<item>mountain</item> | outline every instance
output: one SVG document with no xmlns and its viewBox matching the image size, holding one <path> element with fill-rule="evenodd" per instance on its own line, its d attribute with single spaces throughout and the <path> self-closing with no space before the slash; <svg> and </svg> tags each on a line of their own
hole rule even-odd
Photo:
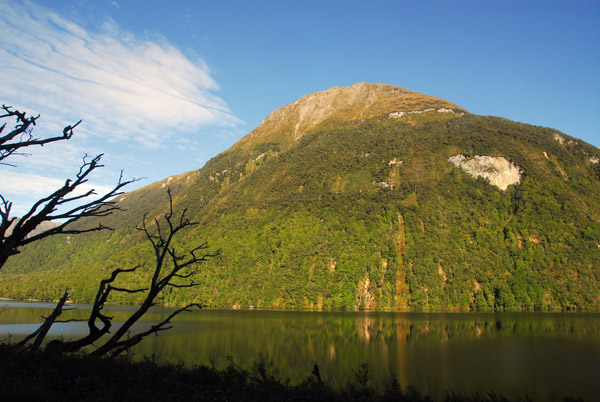
<svg viewBox="0 0 600 402">
<path fill-rule="evenodd" d="M 41 223 L 34 229 L 34 230 L 29 233 L 29 237 L 31 237 L 44 232 L 53 228 L 59 225 L 58 223 L 51 221 L 46 221 Z M 12 222 L 7 231 L 7 233 L 9 236 L 12 232 L 16 224 L 19 222 L 19 217 Z"/>
<path fill-rule="evenodd" d="M 170 290 L 161 301 L 172 305 L 196 300 L 214 306 L 277 308 L 413 310 L 449 309 L 501 310 L 598 309 L 600 297 L 600 149 L 553 129 L 533 126 L 496 117 L 475 115 L 450 102 L 389 85 L 360 83 L 347 87 L 336 87 L 304 97 L 271 113 L 262 124 L 226 151 L 213 158 L 201 169 L 172 177 L 120 196 L 117 202 L 126 210 L 102 219 L 115 231 L 69 237 L 59 235 L 34 244 L 8 262 L 0 276 L 1 297 L 55 299 L 69 286 L 75 301 L 91 301 L 99 280 L 116 267 L 151 266 L 152 252 L 142 232 L 134 230 L 146 212 L 148 221 L 165 213 L 168 203 L 166 189 L 171 188 L 176 210 L 186 209 L 197 225 L 178 240 L 181 248 L 205 242 L 222 253 L 203 265 L 195 288 Z M 149 273 L 141 271 L 124 279 L 131 286 L 141 286 Z M 134 303 L 138 294 L 121 294 L 113 302 Z"/>
</svg>

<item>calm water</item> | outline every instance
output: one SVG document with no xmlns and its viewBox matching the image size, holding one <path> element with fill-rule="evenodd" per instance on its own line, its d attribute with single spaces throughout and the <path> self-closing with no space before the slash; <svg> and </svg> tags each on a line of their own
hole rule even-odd
<svg viewBox="0 0 600 402">
<path fill-rule="evenodd" d="M 600 400 L 600 314 L 554 314 L 520 313 L 489 314 L 435 313 L 350 313 L 212 310 L 201 310 L 182 315 L 175 322 L 175 327 L 157 337 L 149 337 L 135 349 L 135 356 L 155 356 L 166 361 L 189 364 L 214 364 L 218 367 L 226 367 L 228 356 L 241 367 L 248 368 L 262 355 L 273 373 L 281 377 L 299 381 L 308 378 L 315 362 L 319 364 L 323 378 L 335 385 L 343 385 L 353 379 L 353 371 L 363 362 L 369 363 L 373 385 L 378 386 L 393 371 L 403 387 L 413 384 L 421 391 L 439 399 L 447 389 L 460 393 L 485 393 L 491 390 L 508 397 L 529 396 L 544 399 L 566 395 L 582 397 L 589 400 Z M 0 303 L 0 339 L 18 339 L 37 328 L 41 315 L 47 315 L 52 305 L 26 303 Z M 58 324 L 54 333 L 69 338 L 85 332 L 85 323 Z M 76 310 L 68 311 L 69 316 L 84 317 L 88 306 L 76 306 Z M 170 310 L 155 310 L 147 320 L 157 320 Z M 124 319 L 129 308 L 117 308 L 115 321 Z"/>
</svg>

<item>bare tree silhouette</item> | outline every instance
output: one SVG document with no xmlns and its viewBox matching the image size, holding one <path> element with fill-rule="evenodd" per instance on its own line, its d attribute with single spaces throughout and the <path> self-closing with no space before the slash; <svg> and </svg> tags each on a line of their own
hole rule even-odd
<svg viewBox="0 0 600 402">
<path fill-rule="evenodd" d="M 146 293 L 144 300 L 138 308 L 102 345 L 98 347 L 90 354 L 96 356 L 104 356 L 113 358 L 140 342 L 149 335 L 158 333 L 171 328 L 171 320 L 181 312 L 188 311 L 193 307 L 201 308 L 201 304 L 193 303 L 172 312 L 167 318 L 145 330 L 131 336 L 132 327 L 151 307 L 156 305 L 156 299 L 166 287 L 185 288 L 196 286 L 193 277 L 198 271 L 198 266 L 208 258 L 217 255 L 204 252 L 208 248 L 207 243 L 203 243 L 184 253 L 177 250 L 173 243 L 175 237 L 178 233 L 186 228 L 197 224 L 186 217 L 187 210 L 183 210 L 178 218 L 174 216 L 172 195 L 168 189 L 169 205 L 169 211 L 161 219 L 155 218 L 153 228 L 148 227 L 145 215 L 142 224 L 138 229 L 144 232 L 153 249 L 155 257 L 154 269 L 148 288 L 131 289 L 113 286 L 113 283 L 119 274 L 135 272 L 140 266 L 127 269 L 117 269 L 112 272 L 111 276 L 101 282 L 88 321 L 88 334 L 80 339 L 66 342 L 56 341 L 50 346 L 55 350 L 66 352 L 73 352 L 94 344 L 105 335 L 109 334 L 112 324 L 112 318 L 103 314 L 102 310 L 111 292 Z"/>
<path fill-rule="evenodd" d="M 171 320 L 180 313 L 202 305 L 194 303 L 173 311 L 167 318 L 145 330 L 131 336 L 132 327 L 155 305 L 157 298 L 166 287 L 183 288 L 197 286 L 192 277 L 197 273 L 199 264 L 213 255 L 206 252 L 207 244 L 203 243 L 184 253 L 178 250 L 173 244 L 176 235 L 186 228 L 198 224 L 187 217 L 187 210 L 183 210 L 179 216 L 174 215 L 172 193 L 167 189 L 169 204 L 167 213 L 161 219 L 155 218 L 149 226 L 145 214 L 138 230 L 144 232 L 153 249 L 155 257 L 154 270 L 148 287 L 135 289 L 114 286 L 114 282 L 119 275 L 134 272 L 139 269 L 140 265 L 131 268 L 114 270 L 109 277 L 101 281 L 87 322 L 88 334 L 80 339 L 65 341 L 54 340 L 47 347 L 60 352 L 75 352 L 92 345 L 96 347 L 90 354 L 97 356 L 115 357 L 138 343 L 148 336 L 171 328 Z M 10 217 L 12 203 L 0 194 L 0 270 L 10 256 L 20 253 L 20 248 L 28 244 L 56 234 L 76 234 L 109 229 L 101 223 L 94 227 L 75 227 L 71 224 L 85 217 L 104 217 L 120 209 L 114 200 L 115 196 L 122 194 L 121 189 L 138 179 L 124 180 L 122 172 L 115 187 L 106 194 L 93 198 L 97 195 L 93 189 L 79 195 L 76 190 L 87 181 L 90 174 L 99 167 L 102 154 L 92 158 L 86 156 L 74 180 L 66 180 L 64 185 L 53 193 L 37 201 L 22 218 Z M 4 114 L 0 115 L 0 119 L 15 117 L 16 122 L 13 130 L 0 138 L 0 164 L 14 166 L 4 162 L 9 156 L 26 155 L 21 151 L 27 147 L 70 139 L 81 120 L 74 125 L 65 127 L 62 136 L 39 139 L 32 136 L 32 129 L 39 117 L 27 117 L 25 113 L 3 105 Z M 95 345 L 109 334 L 112 326 L 112 317 L 105 315 L 103 310 L 111 292 L 146 293 L 144 300 L 137 310 L 99 346 Z M 14 346 L 18 348 L 39 349 L 50 329 L 62 314 L 70 293 L 66 290 L 53 311 L 39 328 Z M 55 226 L 41 232 L 34 232 L 43 222 L 57 222 Z M 6 123 L 0 127 L 0 135 L 6 127 Z"/>
<path fill-rule="evenodd" d="M 103 153 L 91 158 L 86 155 L 75 178 L 66 180 L 64 185 L 51 194 L 38 200 L 21 218 L 11 217 L 12 202 L 0 194 L 0 270 L 11 255 L 18 254 L 22 246 L 55 234 L 76 234 L 107 229 L 109 228 L 101 224 L 94 227 L 76 229 L 69 225 L 85 217 L 102 217 L 120 209 L 113 200 L 115 196 L 122 194 L 121 189 L 138 179 L 124 180 L 122 172 L 115 187 L 100 197 L 93 189 L 83 193 L 77 191 L 87 182 L 91 173 L 98 168 L 104 167 L 100 163 Z M 7 123 L 0 126 L 0 164 L 14 166 L 4 162 L 8 157 L 18 155 L 27 155 L 22 152 L 25 148 L 70 139 L 73 134 L 73 129 L 80 124 L 81 120 L 73 125 L 66 126 L 63 130 L 63 135 L 41 139 L 33 137 L 32 130 L 40 116 L 27 117 L 26 113 L 14 110 L 10 106 L 2 105 L 4 114 L 0 115 L 0 119 L 15 118 L 16 122 L 13 129 L 3 136 Z M 35 233 L 36 228 L 46 222 L 55 222 L 55 225 L 41 232 Z"/>
<path fill-rule="evenodd" d="M 0 115 L 0 119 L 12 117 L 16 117 L 16 123 L 13 129 L 9 133 L 2 135 L 6 126 L 5 122 L 0 128 L 0 163 L 6 164 L 3 160 L 14 154 L 26 155 L 18 151 L 24 148 L 36 145 L 43 145 L 49 143 L 62 140 L 67 140 L 72 137 L 74 128 L 81 123 L 81 120 L 73 125 L 66 126 L 63 130 L 63 135 L 59 136 L 51 137 L 44 139 L 35 138 L 32 134 L 32 130 L 35 125 L 37 120 L 40 116 L 32 117 L 27 117 L 25 112 L 21 112 L 17 110 L 12 110 L 11 106 L 2 105 L 5 114 Z"/>
</svg>

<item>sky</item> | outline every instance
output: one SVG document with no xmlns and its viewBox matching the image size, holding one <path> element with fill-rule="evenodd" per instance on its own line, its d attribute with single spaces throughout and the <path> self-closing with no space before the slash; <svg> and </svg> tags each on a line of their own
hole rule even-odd
<svg viewBox="0 0 600 402">
<path fill-rule="evenodd" d="M 144 178 L 127 189 L 133 189 L 200 167 L 254 129 L 271 112 L 310 93 L 361 82 L 383 82 L 448 100 L 476 114 L 498 116 L 530 124 L 551 127 L 600 147 L 600 1 L 416 1 L 338 1 L 288 0 L 260 1 L 50 0 L 44 1 L 0 0 L 0 103 L 40 117 L 32 134 L 41 138 L 61 133 L 64 126 L 83 120 L 72 139 L 27 150 L 30 155 L 10 158 L 12 166 L 0 165 L 0 194 L 13 202 L 13 215 L 24 214 L 36 199 L 48 194 L 77 173 L 85 155 L 103 154 L 103 168 L 96 170 L 88 183 L 100 193 L 115 185 L 122 170 L 125 178 Z"/>
</svg>

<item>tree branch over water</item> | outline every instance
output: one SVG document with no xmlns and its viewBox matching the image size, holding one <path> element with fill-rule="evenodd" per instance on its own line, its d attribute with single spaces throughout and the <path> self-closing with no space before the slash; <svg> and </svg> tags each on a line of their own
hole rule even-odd
<svg viewBox="0 0 600 402">
<path fill-rule="evenodd" d="M 175 311 L 162 321 L 129 338 L 132 327 L 156 304 L 156 299 L 166 287 L 183 288 L 198 286 L 192 279 L 198 271 L 198 265 L 213 255 L 205 251 L 208 247 L 206 242 L 183 253 L 173 245 L 176 234 L 187 228 L 199 224 L 190 220 L 185 209 L 177 217 L 174 212 L 172 192 L 167 190 L 169 205 L 163 219 L 155 218 L 153 227 L 147 224 L 147 215 L 144 215 L 141 226 L 135 228 L 144 232 L 154 251 L 155 263 L 151 281 L 147 287 L 131 289 L 114 285 L 119 275 L 133 273 L 139 269 L 141 265 L 131 268 L 114 270 L 109 277 L 101 281 L 88 319 L 88 334 L 82 338 L 70 341 L 53 340 L 47 347 L 59 352 L 74 352 L 93 345 L 111 332 L 113 318 L 103 313 L 104 306 L 112 292 L 135 293 L 146 293 L 144 300 L 137 310 L 100 346 L 93 351 L 91 355 L 115 357 L 135 345 L 148 336 L 171 328 L 171 320 L 182 312 L 201 306 L 195 302 Z M 75 222 L 83 218 L 107 216 L 120 209 L 114 198 L 122 193 L 121 189 L 138 179 L 124 180 L 122 171 L 117 183 L 110 191 L 94 199 L 89 198 L 97 195 L 93 189 L 82 193 L 78 192 L 95 169 L 102 167 L 101 154 L 91 158 L 86 155 L 75 178 L 66 180 L 63 186 L 51 194 L 38 200 L 20 219 L 11 216 L 12 203 L 0 194 L 0 270 L 10 256 L 20 253 L 21 247 L 55 234 L 78 234 L 110 229 L 101 223 L 94 227 L 74 226 Z M 0 125 L 0 164 L 7 164 L 3 161 L 13 155 L 24 155 L 20 150 L 31 146 L 71 139 L 74 130 L 81 122 L 63 128 L 63 135 L 44 139 L 35 138 L 31 132 L 40 116 L 28 117 L 24 113 L 3 104 L 0 119 L 16 117 L 14 129 L 2 136 L 7 124 Z M 66 290 L 53 312 L 36 331 L 14 346 L 16 349 L 23 348 L 31 341 L 30 349 L 38 349 L 54 323 L 61 314 L 70 294 Z M 35 232 L 43 222 L 53 222 L 58 224 L 42 232 Z"/>
<path fill-rule="evenodd" d="M 195 303 L 189 304 L 171 313 L 166 319 L 135 335 L 129 336 L 133 326 L 147 313 L 150 308 L 156 305 L 156 299 L 167 286 L 179 288 L 197 286 L 192 278 L 198 271 L 198 265 L 216 254 L 201 251 L 206 250 L 208 246 L 204 243 L 196 247 L 187 253 L 180 253 L 173 244 L 176 235 L 186 228 L 197 224 L 186 217 L 186 209 L 182 212 L 178 219 L 174 218 L 172 193 L 168 189 L 169 209 L 162 220 L 154 219 L 154 230 L 146 224 L 146 214 L 142 223 L 137 229 L 144 232 L 154 251 L 155 257 L 154 269 L 150 283 L 147 288 L 131 289 L 112 285 L 120 274 L 133 273 L 142 267 L 138 266 L 128 269 L 117 269 L 112 272 L 109 278 L 102 280 L 99 286 L 88 321 L 88 335 L 78 340 L 64 342 L 60 341 L 54 341 L 48 346 L 56 351 L 65 352 L 74 352 L 88 346 L 93 345 L 105 335 L 109 334 L 112 326 L 112 318 L 102 313 L 104 306 L 112 292 L 140 293 L 147 292 L 143 302 L 138 308 L 113 334 L 110 338 L 90 354 L 96 356 L 104 356 L 113 358 L 134 346 L 148 336 L 170 329 L 172 319 L 182 312 L 190 311 L 192 307 L 201 308 L 201 304 Z"/>
<path fill-rule="evenodd" d="M 189 255 L 179 252 L 173 245 L 174 238 L 181 231 L 188 227 L 199 224 L 186 217 L 187 209 L 183 210 L 178 219 L 174 217 L 172 191 L 167 190 L 169 201 L 169 210 L 163 217 L 162 223 L 158 218 L 154 218 L 154 232 L 147 226 L 145 214 L 141 226 L 136 228 L 144 232 L 154 251 L 155 259 L 154 270 L 147 295 L 137 311 L 133 313 L 106 343 L 90 354 L 94 355 L 114 357 L 138 343 L 145 337 L 151 334 L 155 334 L 169 328 L 167 326 L 175 316 L 182 312 L 187 311 L 192 307 L 202 307 L 198 304 L 190 304 L 176 311 L 163 321 L 153 326 L 148 330 L 130 338 L 124 339 L 132 327 L 151 307 L 156 305 L 155 299 L 167 286 L 180 287 L 189 287 L 197 285 L 190 278 L 198 272 L 198 264 L 215 255 L 202 251 L 208 248 L 206 242 L 189 251 Z M 180 279 L 189 280 L 185 283 L 179 283 Z"/>
</svg>

